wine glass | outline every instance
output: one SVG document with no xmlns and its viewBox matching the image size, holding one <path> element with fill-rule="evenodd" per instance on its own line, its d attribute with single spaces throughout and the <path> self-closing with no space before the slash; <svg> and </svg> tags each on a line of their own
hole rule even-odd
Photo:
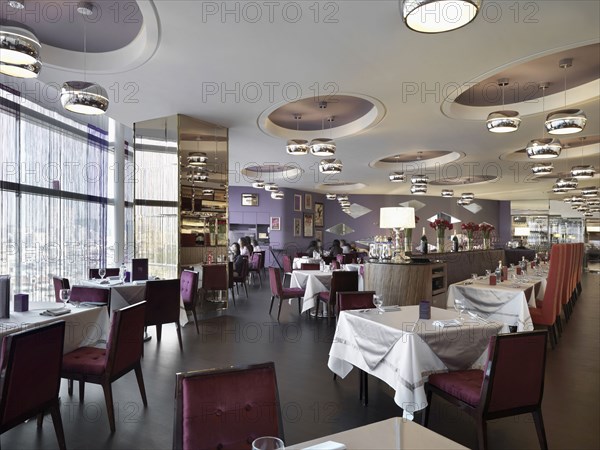
<svg viewBox="0 0 600 450">
<path fill-rule="evenodd" d="M 454 300 L 454 306 L 455 310 L 459 313 L 459 315 L 458 319 L 461 321 L 463 320 L 462 315 L 464 312 L 466 308 L 465 304 L 463 300 L 457 298 L 457 299 Z"/>
<path fill-rule="evenodd" d="M 106 269 L 102 267 L 103 268 L 99 268 L 98 273 L 101 279 L 105 279 L 104 278 L 106 274 Z"/>
<path fill-rule="evenodd" d="M 383 312 L 382 306 L 383 302 L 383 296 L 379 295 L 374 295 L 373 298 L 373 303 L 377 309 L 377 313 L 380 314 L 384 313 Z"/>
<path fill-rule="evenodd" d="M 69 300 L 70 298 L 71 290 L 69 289 L 61 289 L 59 293 L 60 300 L 62 301 L 65 306 L 66 306 L 66 304 Z"/>
<path fill-rule="evenodd" d="M 276 437 L 269 436 L 265 437 L 261 437 L 256 439 L 252 442 L 252 450 L 274 450 L 285 449 L 284 444 L 282 440 Z"/>
<path fill-rule="evenodd" d="M 488 269 L 484 272 L 486 273 L 486 277 L 488 278 L 492 275 L 491 274 L 492 271 Z"/>
</svg>

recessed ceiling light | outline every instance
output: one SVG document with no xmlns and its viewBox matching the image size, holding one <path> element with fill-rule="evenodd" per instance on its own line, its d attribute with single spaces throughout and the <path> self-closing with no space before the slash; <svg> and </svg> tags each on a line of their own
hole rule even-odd
<svg viewBox="0 0 600 450">
<path fill-rule="evenodd" d="M 482 0 L 455 0 L 451 1 L 443 0 L 403 0 L 401 3 L 401 10 L 403 19 L 407 27 L 415 31 L 425 33 L 439 33 L 454 30 L 463 27 L 472 21 L 478 13 L 481 6 Z"/>
</svg>

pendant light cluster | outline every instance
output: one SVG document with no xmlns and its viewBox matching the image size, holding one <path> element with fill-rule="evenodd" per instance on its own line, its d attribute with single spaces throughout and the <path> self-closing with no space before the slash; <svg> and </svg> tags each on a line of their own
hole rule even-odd
<svg viewBox="0 0 600 450">
<path fill-rule="evenodd" d="M 34 33 L 23 26 L 3 26 L 0 30 L 0 73 L 19 78 L 36 78 L 42 69 L 41 52 L 41 45 Z M 85 81 L 86 59 L 87 48 L 85 22 L 84 18 L 84 68 L 84 81 L 68 81 L 63 84 L 61 91 L 61 104 L 67 110 L 78 114 L 93 115 L 105 114 L 109 105 L 108 94 L 103 87 L 95 83 Z M 86 2 L 80 2 L 76 8 L 77 12 L 83 16 L 91 16 L 94 12 L 94 4 Z M 22 10 L 25 6 L 25 0 L 10 0 L 8 4 L 14 8 Z"/>
<path fill-rule="evenodd" d="M 329 200 L 335 200 L 337 199 L 337 195 L 332 193 L 327 193 L 326 195 L 326 199 Z"/>
<path fill-rule="evenodd" d="M 411 176 L 411 188 L 410 190 L 412 194 L 423 195 L 427 193 L 428 184 L 429 178 L 425 175 L 419 174 Z"/>
<path fill-rule="evenodd" d="M 600 212 L 600 199 L 598 195 L 598 188 L 594 186 L 581 189 L 581 195 L 575 195 L 571 197 L 567 197 L 563 199 L 564 202 L 570 204 L 573 210 L 576 210 L 583 213 L 584 217 L 589 217 L 596 213 Z"/>
<path fill-rule="evenodd" d="M 271 194 L 271 198 L 279 200 L 283 199 L 285 196 L 284 192 L 279 190 L 279 186 L 274 183 L 266 183 L 262 180 L 258 179 L 252 182 L 252 187 L 256 189 L 263 189 Z"/>
<path fill-rule="evenodd" d="M 457 204 L 461 206 L 465 206 L 469 205 L 474 202 L 475 197 L 474 193 L 463 193 L 462 195 L 461 193 L 461 198 L 457 200 Z"/>
<path fill-rule="evenodd" d="M 533 175 L 545 175 L 549 174 L 553 172 L 554 167 L 552 163 L 538 163 L 534 165 L 531 168 Z"/>
<path fill-rule="evenodd" d="M 518 111 L 508 110 L 504 110 L 505 98 L 505 88 L 509 83 L 508 78 L 503 78 L 498 80 L 498 86 L 500 86 L 502 91 L 502 110 L 493 112 L 489 114 L 486 123 L 488 131 L 495 133 L 507 133 L 517 131 L 521 122 Z"/>
<path fill-rule="evenodd" d="M 482 0 L 402 0 L 401 4 L 401 13 L 406 26 L 415 31 L 425 33 L 438 33 L 450 31 L 463 27 L 475 19 L 481 7 Z"/>
<path fill-rule="evenodd" d="M 349 196 L 344 194 L 342 195 L 337 196 L 338 203 L 340 204 L 341 208 L 344 213 L 349 213 L 350 211 L 351 203 L 349 200 Z"/>
</svg>

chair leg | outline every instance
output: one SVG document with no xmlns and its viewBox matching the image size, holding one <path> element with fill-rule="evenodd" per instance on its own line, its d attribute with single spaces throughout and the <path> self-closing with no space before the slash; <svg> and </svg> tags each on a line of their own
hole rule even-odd
<svg viewBox="0 0 600 450">
<path fill-rule="evenodd" d="M 246 298 L 248 298 L 247 282 L 246 284 L 244 281 L 244 287 Z"/>
<path fill-rule="evenodd" d="M 111 384 L 109 380 L 104 380 L 102 386 L 104 392 L 107 412 L 111 433 L 115 432 L 114 403 L 113 402 Z"/>
<path fill-rule="evenodd" d="M 85 381 L 82 379 L 81 378 L 78 382 L 79 386 L 79 399 L 80 403 L 83 403 L 84 401 L 85 387 Z"/>
<path fill-rule="evenodd" d="M 556 318 L 555 322 L 557 326 L 557 329 L 560 337 L 562 334 L 562 330 L 563 332 L 562 325 L 562 320 L 560 315 L 559 314 Z"/>
<path fill-rule="evenodd" d="M 300 317 L 302 313 L 301 309 L 301 305 L 302 299 L 300 296 L 298 299 L 298 309 Z"/>
<path fill-rule="evenodd" d="M 362 386 L 361 390 L 363 393 L 363 406 L 367 406 L 368 404 L 368 374 L 365 372 L 361 370 L 360 377 L 361 384 Z"/>
<path fill-rule="evenodd" d="M 60 412 L 60 409 L 58 405 L 58 399 L 55 404 L 50 407 L 50 411 L 52 419 L 55 432 L 59 446 L 60 450 L 65 450 L 66 446 L 64 433 L 62 420 Z"/>
<path fill-rule="evenodd" d="M 271 299 L 270 307 L 269 312 L 269 314 L 271 314 L 274 301 L 275 296 L 272 296 Z"/>
<path fill-rule="evenodd" d="M 554 327 L 550 325 L 547 327 L 549 338 L 549 339 L 551 346 L 552 349 L 555 349 L 555 340 Z"/>
<path fill-rule="evenodd" d="M 479 450 L 487 450 L 487 423 L 485 419 L 480 416 L 477 420 L 477 433 L 479 448 Z"/>
<path fill-rule="evenodd" d="M 74 381 L 72 379 L 68 379 L 68 395 L 71 396 L 73 395 L 73 385 Z"/>
<path fill-rule="evenodd" d="M 532 412 L 534 420 L 538 437 L 539 442 L 542 450 L 547 450 L 548 448 L 543 420 L 541 409 Z"/>
<path fill-rule="evenodd" d="M 192 311 L 194 321 L 197 332 L 198 336 L 199 334 L 199 328 L 198 324 L 197 315 L 195 308 Z"/>
<path fill-rule="evenodd" d="M 279 301 L 279 302 L 278 314 L 277 319 L 279 323 L 280 315 L 281 311 L 282 301 L 281 297 L 278 297 Z"/>
<path fill-rule="evenodd" d="M 181 327 L 179 321 L 177 321 L 176 324 L 176 329 L 179 343 L 180 351 L 183 351 L 182 336 L 181 331 Z"/>
<path fill-rule="evenodd" d="M 262 288 L 262 278 L 259 270 L 257 273 L 258 274 L 260 287 Z"/>
<path fill-rule="evenodd" d="M 42 428 L 44 415 L 44 412 L 41 412 L 37 414 L 37 428 Z"/>
<path fill-rule="evenodd" d="M 162 330 L 162 326 L 161 324 L 157 324 L 156 326 L 157 340 L 159 343 L 161 340 Z"/>
<path fill-rule="evenodd" d="M 138 363 L 134 369 L 140 392 L 143 402 L 144 406 L 146 407 L 148 406 L 145 388 L 142 371 L 141 369 L 141 365 L 138 361 Z"/>
</svg>

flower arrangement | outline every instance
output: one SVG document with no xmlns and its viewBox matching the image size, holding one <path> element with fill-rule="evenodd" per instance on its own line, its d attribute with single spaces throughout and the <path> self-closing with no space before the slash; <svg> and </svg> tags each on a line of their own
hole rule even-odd
<svg viewBox="0 0 600 450">
<path fill-rule="evenodd" d="M 488 223 L 484 222 L 481 224 L 479 224 L 479 230 L 481 230 L 483 235 L 484 239 L 489 239 L 490 237 L 490 232 L 495 229 L 495 227 Z"/>
<path fill-rule="evenodd" d="M 453 228 L 453 223 L 452 225 L 449 221 L 442 219 L 437 219 L 433 222 L 430 222 L 430 227 L 435 229 L 437 232 L 438 237 L 439 237 L 443 238 L 444 236 L 445 230 L 452 230 Z"/>
<path fill-rule="evenodd" d="M 466 231 L 467 237 L 468 239 L 472 239 L 473 237 L 474 232 L 479 231 L 481 227 L 477 224 L 473 222 L 467 222 L 469 223 L 465 223 L 461 224 L 461 229 Z"/>
</svg>

